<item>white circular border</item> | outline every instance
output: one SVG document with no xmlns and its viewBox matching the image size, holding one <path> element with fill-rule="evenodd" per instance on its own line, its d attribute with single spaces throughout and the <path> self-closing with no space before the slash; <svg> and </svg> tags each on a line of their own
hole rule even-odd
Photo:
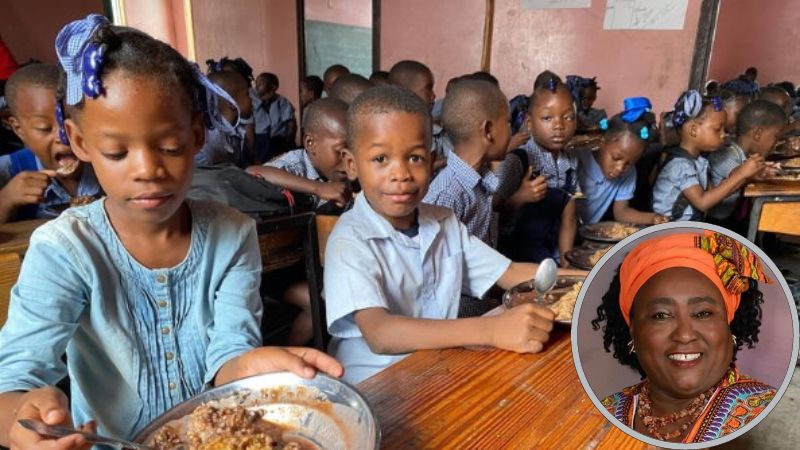
<svg viewBox="0 0 800 450">
<path fill-rule="evenodd" d="M 673 449 L 705 449 L 728 442 L 747 433 L 764 419 L 775 408 L 787 389 L 797 363 L 799 342 L 798 335 L 799 329 L 797 310 L 787 282 L 774 262 L 756 245 L 737 233 L 722 227 L 701 222 L 687 221 L 683 222 L 674 222 L 650 226 L 634 233 L 613 246 L 597 263 L 588 275 L 578 295 L 574 311 L 573 324 L 571 331 L 571 342 L 574 364 L 583 388 L 595 406 L 612 425 L 631 437 L 657 447 Z M 740 429 L 723 437 L 702 443 L 678 443 L 657 440 L 636 431 L 617 420 L 603 405 L 589 384 L 580 361 L 577 340 L 578 329 L 577 322 L 580 318 L 582 303 L 588 288 L 596 275 L 602 270 L 604 265 L 614 254 L 640 239 L 667 229 L 681 229 L 719 232 L 735 239 L 759 256 L 763 262 L 773 273 L 777 282 L 784 291 L 790 307 L 793 333 L 792 352 L 788 371 L 776 395 L 767 407 L 753 420 Z"/>
</svg>

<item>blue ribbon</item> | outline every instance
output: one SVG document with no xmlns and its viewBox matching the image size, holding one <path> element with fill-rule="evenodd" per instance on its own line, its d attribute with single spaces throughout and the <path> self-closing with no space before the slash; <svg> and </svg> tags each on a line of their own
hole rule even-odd
<svg viewBox="0 0 800 450">
<path fill-rule="evenodd" d="M 622 120 L 627 123 L 632 123 L 638 120 L 646 113 L 652 110 L 652 105 L 648 98 L 644 97 L 632 97 L 624 99 L 624 110 L 621 116 Z"/>
<path fill-rule="evenodd" d="M 673 125 L 680 126 L 688 120 L 697 116 L 702 109 L 702 104 L 703 100 L 701 94 L 696 90 L 688 90 L 683 93 L 675 104 L 673 118 Z"/>
<path fill-rule="evenodd" d="M 607 118 L 604 118 L 599 121 L 599 128 L 604 131 L 608 130 L 609 126 L 609 122 Z"/>
<path fill-rule="evenodd" d="M 196 68 L 198 80 L 204 90 L 201 94 L 200 105 L 203 112 L 207 128 L 212 129 L 217 129 L 228 135 L 232 135 L 241 136 L 241 131 L 238 127 L 241 115 L 238 105 L 230 95 L 223 89 L 210 80 Z M 228 102 L 233 105 L 237 112 L 237 118 L 236 123 L 232 124 L 225 119 L 219 112 L 219 102 L 220 98 Z"/>
<path fill-rule="evenodd" d="M 102 93 L 102 85 L 99 75 L 104 60 L 105 46 L 91 43 L 91 39 L 94 34 L 101 26 L 109 24 L 108 19 L 102 15 L 92 14 L 83 19 L 74 21 L 65 26 L 57 35 L 55 49 L 60 63 L 66 74 L 67 79 L 66 96 L 66 105 L 74 105 L 80 102 L 85 93 L 94 99 Z"/>
</svg>

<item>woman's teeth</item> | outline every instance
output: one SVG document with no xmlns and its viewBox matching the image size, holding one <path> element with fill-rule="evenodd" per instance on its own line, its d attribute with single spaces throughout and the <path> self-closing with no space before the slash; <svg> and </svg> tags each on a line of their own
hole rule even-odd
<svg viewBox="0 0 800 450">
<path fill-rule="evenodd" d="M 669 359 L 671 359 L 677 361 L 693 361 L 697 359 L 701 356 L 701 353 L 690 353 L 686 354 L 676 353 L 677 354 L 672 354 L 668 355 Z"/>
</svg>

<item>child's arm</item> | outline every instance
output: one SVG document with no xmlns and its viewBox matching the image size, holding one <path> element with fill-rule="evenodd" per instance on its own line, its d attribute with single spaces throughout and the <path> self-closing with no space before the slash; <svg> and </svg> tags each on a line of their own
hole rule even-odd
<svg viewBox="0 0 800 450">
<path fill-rule="evenodd" d="M 43 194 L 49 183 L 51 178 L 56 176 L 55 171 L 49 170 L 43 170 L 41 171 L 27 171 L 21 172 L 12 178 L 0 191 L 0 223 L 4 223 L 8 221 L 19 207 L 28 204 L 34 204 L 39 203 L 42 199 Z"/>
<path fill-rule="evenodd" d="M 669 218 L 656 213 L 640 211 L 630 207 L 628 200 L 622 200 L 613 202 L 613 214 L 616 221 L 637 224 L 648 224 L 646 225 L 665 223 L 669 221 Z"/>
<path fill-rule="evenodd" d="M 221 385 L 242 378 L 253 375 L 276 372 L 286 370 L 304 378 L 313 378 L 318 369 L 335 377 L 341 377 L 344 371 L 340 363 L 330 356 L 315 349 L 300 347 L 261 347 L 249 351 L 228 361 L 221 367 L 214 380 L 214 385 Z"/>
<path fill-rule="evenodd" d="M 343 207 L 348 203 L 350 193 L 347 184 L 342 182 L 324 182 L 312 180 L 295 175 L 285 170 L 274 167 L 255 165 L 247 168 L 246 171 L 251 174 L 262 177 L 267 181 L 275 185 L 292 191 L 310 194 L 314 195 L 326 201 L 334 201 L 338 206 Z"/>
<path fill-rule="evenodd" d="M 506 208 L 511 209 L 517 209 L 527 203 L 533 203 L 541 201 L 547 194 L 547 188 L 546 178 L 542 175 L 537 176 L 531 180 L 530 178 L 533 172 L 533 167 L 529 165 L 528 169 L 520 186 L 512 196 L 508 200 L 506 204 Z"/>
<path fill-rule="evenodd" d="M 569 264 L 565 257 L 566 252 L 572 249 L 577 231 L 577 216 L 575 198 L 569 200 L 562 213 L 558 239 L 559 251 L 561 258 L 561 266 L 566 268 Z"/>
<path fill-rule="evenodd" d="M 703 190 L 701 185 L 696 184 L 681 191 L 692 206 L 704 212 L 716 205 L 739 189 L 751 178 L 755 177 L 764 167 L 764 161 L 762 156 L 751 156 L 739 167 L 733 170 L 728 178 L 722 181 L 719 185 L 711 187 L 707 190 Z"/>
<path fill-rule="evenodd" d="M 444 320 L 422 319 L 393 314 L 384 308 L 369 308 L 360 310 L 355 313 L 355 321 L 371 350 L 379 354 L 401 354 L 418 350 L 451 348 L 465 346 L 491 346 L 522 353 L 533 353 L 541 351 L 544 344 L 549 338 L 554 316 L 550 310 L 539 305 L 524 304 L 495 316 Z"/>
<path fill-rule="evenodd" d="M 52 450 L 77 450 L 87 443 L 81 435 L 71 435 L 56 439 L 45 438 L 19 425 L 16 420 L 27 419 L 43 422 L 49 425 L 73 427 L 72 421 L 69 411 L 69 402 L 64 393 L 52 386 L 32 390 L 28 392 L 11 392 L 0 394 L 0 445 L 16 449 L 23 449 L 46 448 Z M 85 424 L 78 427 L 84 431 L 94 432 L 94 426 L 90 424 Z"/>
</svg>

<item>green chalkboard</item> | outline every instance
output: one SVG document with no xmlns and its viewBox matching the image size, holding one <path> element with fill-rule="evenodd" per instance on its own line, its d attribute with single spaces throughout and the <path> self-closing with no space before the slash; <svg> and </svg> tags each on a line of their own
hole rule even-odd
<svg viewBox="0 0 800 450">
<path fill-rule="evenodd" d="M 372 73 L 372 29 L 368 28 L 344 25 L 326 22 L 306 20 L 305 24 L 306 66 L 307 75 L 317 75 L 321 77 L 325 69 L 334 64 L 342 64 L 349 68 L 352 73 L 357 73 L 367 77 Z"/>
</svg>

